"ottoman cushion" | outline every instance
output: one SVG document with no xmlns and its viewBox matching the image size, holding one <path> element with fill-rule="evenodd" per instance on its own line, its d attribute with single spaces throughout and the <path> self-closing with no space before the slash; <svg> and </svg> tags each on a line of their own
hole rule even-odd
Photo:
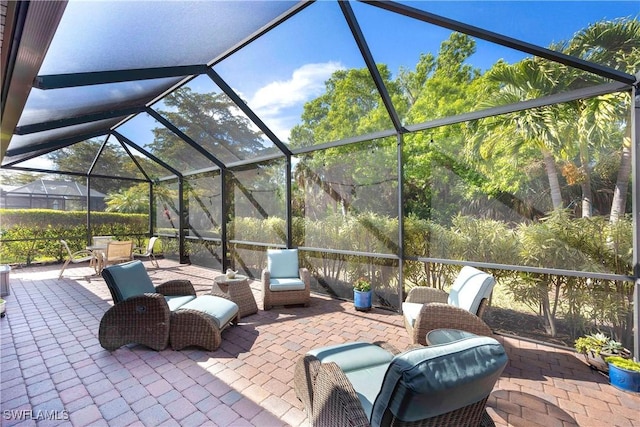
<svg viewBox="0 0 640 427">
<path fill-rule="evenodd" d="M 207 314 L 213 318 L 219 329 L 221 329 L 225 326 L 237 315 L 239 308 L 237 304 L 224 298 L 211 295 L 204 295 L 198 297 L 182 306 L 177 310 L 188 309 L 199 311 Z"/>
</svg>

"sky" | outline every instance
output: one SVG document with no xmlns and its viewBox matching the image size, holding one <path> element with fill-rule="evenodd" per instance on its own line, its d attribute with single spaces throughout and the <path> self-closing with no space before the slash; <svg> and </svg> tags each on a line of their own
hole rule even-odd
<svg viewBox="0 0 640 427">
<path fill-rule="evenodd" d="M 290 128 L 299 122 L 303 104 L 324 93 L 324 82 L 338 69 L 361 68 L 365 65 L 336 2 L 321 0 L 306 9 L 214 67 L 214 68 L 263 120 L 281 140 L 287 141 Z M 577 31 L 598 20 L 640 16 L 640 1 L 449 1 L 405 1 L 406 5 L 544 47 L 553 42 L 569 40 Z M 447 39 L 451 31 L 398 15 L 355 1 L 352 6 L 375 61 L 386 64 L 394 76 L 401 68 L 413 69 L 421 53 L 437 53 L 442 42 Z M 82 34 L 105 35 L 122 32 L 118 25 L 131 29 L 130 22 L 140 18 L 132 14 L 124 24 L 112 18 L 112 24 L 98 26 L 101 19 L 107 19 L 110 15 L 109 7 L 118 2 L 71 2 L 67 8 L 78 12 L 69 27 Z M 201 34 L 189 34 L 189 22 L 175 23 L 176 34 L 136 54 L 130 36 L 122 38 L 122 52 L 132 51 L 132 57 L 162 48 L 183 53 L 187 62 L 195 60 L 189 54 L 197 55 L 199 43 L 205 45 L 207 40 L 228 35 L 211 30 Z M 515 62 L 525 57 L 522 53 L 477 39 L 477 53 L 468 61 L 475 67 L 486 70 L 499 59 Z M 157 125 L 150 119 L 138 119 L 142 132 L 130 125 L 123 134 L 143 144 L 152 141 L 151 128 Z M 193 91 L 220 90 L 214 85 L 199 78 L 190 84 Z M 114 43 L 114 52 L 99 52 L 99 59 L 108 66 L 119 53 Z M 81 67 L 83 62 L 70 55 L 64 64 Z M 64 42 L 54 40 L 51 47 L 66 52 Z M 68 32 L 65 36 L 69 44 L 78 34 Z M 162 19 L 170 19 L 171 13 L 163 9 Z M 135 5 L 142 10 L 146 2 L 139 2 Z M 114 87 L 113 96 L 118 97 L 118 90 Z M 101 10 L 104 16 L 94 16 Z M 169 9 L 170 1 L 162 6 Z M 247 16 L 246 20 L 251 21 L 255 17 Z M 73 9 L 77 3 L 83 7 Z M 270 7 L 268 1 L 262 7 Z"/>
</svg>

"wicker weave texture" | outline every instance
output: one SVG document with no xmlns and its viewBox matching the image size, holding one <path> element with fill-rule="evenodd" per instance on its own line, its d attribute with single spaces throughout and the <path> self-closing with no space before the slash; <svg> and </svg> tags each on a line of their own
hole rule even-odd
<svg viewBox="0 0 640 427">
<path fill-rule="evenodd" d="M 171 313 L 170 328 L 170 335 L 169 339 L 172 349 L 179 350 L 189 346 L 198 346 L 210 351 L 216 350 L 221 345 L 221 331 L 211 317 L 203 312 L 187 309 L 178 309 Z"/>
<path fill-rule="evenodd" d="M 426 334 L 431 330 L 444 328 L 461 330 L 473 333 L 477 335 L 489 336 L 493 335 L 492 331 L 484 321 L 475 315 L 463 309 L 446 304 L 440 303 L 424 304 L 413 326 L 409 323 L 405 316 L 405 326 L 413 343 L 427 345 L 426 340 Z"/>
<path fill-rule="evenodd" d="M 311 426 L 318 427 L 353 426 L 369 426 L 370 422 L 362 407 L 357 393 L 343 371 L 334 362 L 322 363 L 315 357 L 311 355 L 306 355 L 299 358 L 296 364 L 294 375 L 294 384 L 296 396 L 302 401 Z M 494 422 L 486 411 L 487 395 L 484 399 L 453 411 L 430 418 L 411 422 L 402 421 L 394 416 L 389 410 L 384 414 L 382 425 L 387 426 L 417 427 L 421 426 L 446 427 L 485 426 L 489 427 L 494 426 Z"/>
<path fill-rule="evenodd" d="M 167 347 L 169 339 L 169 331 L 170 311 L 162 294 L 144 294 L 119 303 L 113 306 L 106 312 L 101 320 L 99 328 L 99 341 L 102 347 L 108 350 L 114 350 L 124 345 L 134 343 L 142 344 L 156 350 L 162 350 Z"/>
<path fill-rule="evenodd" d="M 219 295 L 220 292 L 228 296 L 229 299 L 237 304 L 239 308 L 239 318 L 241 318 L 258 312 L 258 308 L 252 291 L 250 287 L 249 281 L 246 277 L 242 280 L 228 281 L 224 275 L 214 278 L 211 294 L 214 295 Z"/>
<path fill-rule="evenodd" d="M 306 286 L 303 290 L 279 291 L 272 291 L 269 289 L 270 277 L 269 271 L 265 269 L 262 273 L 263 309 L 268 310 L 274 306 L 285 305 L 302 304 L 306 306 L 310 305 L 310 272 L 305 268 L 299 268 L 300 278 Z"/>
<path fill-rule="evenodd" d="M 166 296 L 177 296 L 196 295 L 195 289 L 190 281 L 185 279 L 175 279 L 164 282 L 156 287 L 156 291 Z"/>
</svg>

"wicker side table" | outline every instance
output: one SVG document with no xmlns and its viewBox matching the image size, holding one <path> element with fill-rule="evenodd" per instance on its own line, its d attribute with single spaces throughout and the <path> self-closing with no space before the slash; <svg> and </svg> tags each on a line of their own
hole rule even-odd
<svg viewBox="0 0 640 427">
<path fill-rule="evenodd" d="M 238 314 L 240 318 L 258 312 L 258 308 L 253 294 L 249 285 L 249 281 L 247 277 L 242 275 L 236 275 L 233 279 L 225 277 L 227 275 L 222 275 L 214 278 L 214 282 L 212 288 L 212 293 L 218 290 L 228 295 L 231 300 L 239 306 L 239 312 Z"/>
</svg>

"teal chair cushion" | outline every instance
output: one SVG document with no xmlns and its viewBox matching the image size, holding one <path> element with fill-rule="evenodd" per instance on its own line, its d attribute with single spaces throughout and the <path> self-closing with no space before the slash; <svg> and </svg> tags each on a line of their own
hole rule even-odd
<svg viewBox="0 0 640 427">
<path fill-rule="evenodd" d="M 269 284 L 269 289 L 274 292 L 281 291 L 304 290 L 305 286 L 304 282 L 300 279 L 296 278 L 271 278 Z"/>
<path fill-rule="evenodd" d="M 323 347 L 312 350 L 308 353 L 314 356 L 324 363 L 333 362 L 337 364 L 345 374 L 354 388 L 366 414 L 370 419 L 373 404 L 380 389 L 390 362 L 393 358 L 393 354 L 377 345 L 363 342 L 353 342 Z"/>
<path fill-rule="evenodd" d="M 219 329 L 221 329 L 225 326 L 237 315 L 239 308 L 237 304 L 225 298 L 209 295 L 204 295 L 198 297 L 187 303 L 181 306 L 178 310 L 185 309 L 189 309 L 202 312 L 212 317 Z"/>
<path fill-rule="evenodd" d="M 313 355 L 323 363 L 334 362 L 346 373 L 356 370 L 362 369 L 377 365 L 389 364 L 393 358 L 393 354 L 377 345 L 371 343 L 361 342 L 352 342 L 348 343 L 316 348 L 307 353 Z"/>
<path fill-rule="evenodd" d="M 131 297 L 141 295 L 145 293 L 155 293 L 157 292 L 141 260 L 109 266 L 103 269 L 102 275 L 110 290 L 115 303 L 123 301 Z"/>
<path fill-rule="evenodd" d="M 371 425 L 384 425 L 386 417 L 390 417 L 389 411 L 402 421 L 411 422 L 440 415 L 480 401 L 489 395 L 507 363 L 507 355 L 502 345 L 494 338 L 477 336 L 445 344 L 425 347 L 407 351 L 396 356 L 390 363 L 381 389 L 374 403 L 371 418 Z"/>
<path fill-rule="evenodd" d="M 170 312 L 176 310 L 185 304 L 191 301 L 197 297 L 190 295 L 181 295 L 179 296 L 166 296 L 164 297 L 169 307 Z"/>
<path fill-rule="evenodd" d="M 476 315 L 483 298 L 489 298 L 496 280 L 490 275 L 482 271 L 470 266 L 466 266 L 461 269 L 449 292 L 448 303 L 451 305 L 462 308 Z"/>
<path fill-rule="evenodd" d="M 285 250 L 267 250 L 268 263 L 267 268 L 270 274 L 270 278 L 299 278 L 298 257 L 298 249 L 287 249 Z"/>
</svg>

